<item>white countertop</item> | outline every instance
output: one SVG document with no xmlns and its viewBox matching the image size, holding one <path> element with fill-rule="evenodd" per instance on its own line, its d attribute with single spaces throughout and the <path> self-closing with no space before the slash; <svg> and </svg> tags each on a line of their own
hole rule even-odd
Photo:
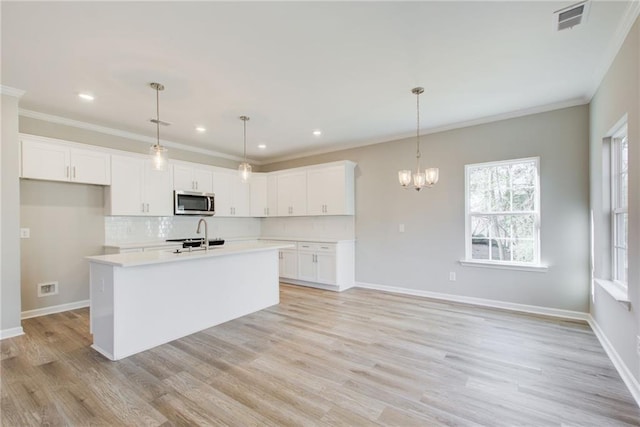
<svg viewBox="0 0 640 427">
<path fill-rule="evenodd" d="M 212 246 L 208 251 L 202 250 L 193 250 L 190 252 L 186 250 L 178 254 L 175 253 L 170 250 L 164 250 L 137 252 L 84 257 L 90 262 L 110 265 L 120 267 L 130 267 L 171 262 L 175 262 L 230 255 L 251 252 L 282 249 L 292 247 L 292 245 L 283 243 L 277 244 L 253 241 L 255 242 L 238 242 L 226 243 L 220 246 Z"/>
<path fill-rule="evenodd" d="M 319 238 L 312 238 L 290 237 L 260 237 L 259 240 L 279 241 L 302 242 L 330 243 L 351 242 L 355 241 L 355 239 L 341 239 Z"/>
</svg>

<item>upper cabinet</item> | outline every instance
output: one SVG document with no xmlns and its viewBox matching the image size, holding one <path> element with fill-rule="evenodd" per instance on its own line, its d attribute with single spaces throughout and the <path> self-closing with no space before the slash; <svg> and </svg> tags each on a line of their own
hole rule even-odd
<svg viewBox="0 0 640 427">
<path fill-rule="evenodd" d="M 175 163 L 173 166 L 173 190 L 194 191 L 209 193 L 213 192 L 213 170 L 199 165 L 183 163 Z"/>
<path fill-rule="evenodd" d="M 242 183 L 236 170 L 215 169 L 213 173 L 213 191 L 215 194 L 215 216 L 222 217 L 246 217 L 250 216 L 250 183 Z"/>
<path fill-rule="evenodd" d="M 268 217 L 277 215 L 277 176 L 274 174 L 255 173 L 251 175 L 250 186 L 250 209 L 252 217 Z"/>
<path fill-rule="evenodd" d="M 307 215 L 306 193 L 307 189 L 307 173 L 305 169 L 296 170 L 286 171 L 277 173 L 277 216 L 302 216 Z"/>
<path fill-rule="evenodd" d="M 154 169 L 151 160 L 138 157 L 113 155 L 111 164 L 112 170 L 112 183 L 105 193 L 105 207 L 108 215 L 137 216 L 173 216 L 172 189 L 172 169 L 168 168 L 164 171 L 158 171 Z"/>
<path fill-rule="evenodd" d="M 307 169 L 307 215 L 355 215 L 354 200 L 354 175 L 355 163 L 347 161 L 325 166 L 314 167 Z"/>
<path fill-rule="evenodd" d="M 110 154 L 97 150 L 79 148 L 72 144 L 46 138 L 31 138 L 21 137 L 21 177 L 35 179 L 83 183 L 101 185 L 110 185 L 111 180 L 110 169 Z"/>
</svg>

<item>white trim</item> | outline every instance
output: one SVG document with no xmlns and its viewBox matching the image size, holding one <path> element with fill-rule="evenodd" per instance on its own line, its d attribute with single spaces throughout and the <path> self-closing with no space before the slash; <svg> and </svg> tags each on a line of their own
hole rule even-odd
<svg viewBox="0 0 640 427">
<path fill-rule="evenodd" d="M 383 291 L 407 295 L 417 296 L 439 300 L 447 301 L 506 310 L 561 318 L 575 320 L 589 321 L 590 316 L 588 313 L 530 305 L 494 300 L 427 291 L 361 282 L 356 282 L 356 287 L 364 288 Z"/>
<path fill-rule="evenodd" d="M 19 108 L 19 116 L 31 118 L 44 121 L 101 133 L 125 138 L 147 144 L 154 144 L 157 142 L 155 138 L 135 133 L 98 125 L 75 120 L 53 115 Z M 160 140 L 163 145 L 185 151 L 192 152 L 237 161 L 244 161 L 243 157 L 231 155 L 212 150 L 204 149 L 195 147 L 181 143 L 164 140 Z M 251 159 L 247 160 L 255 164 L 262 164 L 261 162 Z"/>
<path fill-rule="evenodd" d="M 83 300 L 80 301 L 69 303 L 52 306 L 36 309 L 24 311 L 21 314 L 21 319 L 26 319 L 48 315 L 72 310 L 81 308 L 90 307 L 90 300 Z"/>
<path fill-rule="evenodd" d="M 92 344 L 90 347 L 111 361 L 115 361 L 115 357 L 110 353 L 104 350 L 95 344 Z"/>
<path fill-rule="evenodd" d="M 2 85 L 0 85 L 0 94 L 4 95 L 13 96 L 11 97 L 21 98 L 25 93 L 25 91 L 23 90 L 18 89 Z"/>
<path fill-rule="evenodd" d="M 631 0 L 624 14 L 620 24 L 610 42 L 605 53 L 599 62 L 600 66 L 596 70 L 593 75 L 591 86 L 587 97 L 590 102 L 600 86 L 609 69 L 613 63 L 628 34 L 636 20 L 640 14 L 640 0 Z"/>
<path fill-rule="evenodd" d="M 626 306 L 627 310 L 630 311 L 631 307 L 631 302 L 628 295 L 628 290 L 621 285 L 609 280 L 594 278 L 595 283 L 597 284 L 616 301 Z"/>
<path fill-rule="evenodd" d="M 588 322 L 603 348 L 627 387 L 639 407 L 640 405 L 640 383 L 635 378 L 606 336 L 593 317 L 589 316 Z"/>
<path fill-rule="evenodd" d="M 499 269 L 514 270 L 536 272 L 548 272 L 548 266 L 540 264 L 540 265 L 519 264 L 515 263 L 506 263 L 492 262 L 480 260 L 460 260 L 459 263 L 464 266 L 475 267 L 488 268 Z"/>
<path fill-rule="evenodd" d="M 24 335 L 24 332 L 22 327 L 15 327 L 17 328 L 13 328 L 2 330 L 0 330 L 0 340 L 19 336 Z"/>
</svg>

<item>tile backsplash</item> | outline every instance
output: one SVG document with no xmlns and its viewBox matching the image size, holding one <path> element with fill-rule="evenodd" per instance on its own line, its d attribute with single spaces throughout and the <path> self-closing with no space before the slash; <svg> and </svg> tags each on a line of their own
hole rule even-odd
<svg viewBox="0 0 640 427">
<path fill-rule="evenodd" d="M 162 217 L 139 217 L 105 216 L 105 245 L 113 245 L 144 242 L 163 241 L 167 239 L 196 237 L 196 231 L 198 222 L 201 217 L 184 216 Z M 261 235 L 260 218 L 232 218 L 206 217 L 209 238 L 237 239 L 244 238 L 257 238 Z"/>
<path fill-rule="evenodd" d="M 355 239 L 355 216 L 309 216 L 305 217 L 279 217 L 263 218 L 261 228 L 261 236 L 266 237 L 307 238 L 321 238 L 341 240 L 350 240 Z"/>
</svg>

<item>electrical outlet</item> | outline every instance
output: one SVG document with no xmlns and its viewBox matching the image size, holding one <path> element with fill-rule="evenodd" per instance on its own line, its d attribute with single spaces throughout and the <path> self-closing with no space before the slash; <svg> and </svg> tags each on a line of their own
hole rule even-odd
<svg viewBox="0 0 640 427">
<path fill-rule="evenodd" d="M 400 233 L 404 233 L 405 231 L 405 225 L 403 224 L 399 224 L 399 231 Z"/>
<path fill-rule="evenodd" d="M 449 281 L 456 281 L 456 273 L 454 272 L 450 272 L 449 275 Z"/>
<path fill-rule="evenodd" d="M 54 295 L 58 294 L 58 283 L 59 282 L 55 281 L 53 282 L 39 283 L 37 286 L 37 293 L 38 297 L 42 297 L 47 296 Z"/>
<path fill-rule="evenodd" d="M 28 228 L 20 228 L 20 237 L 24 239 L 30 238 L 30 229 Z"/>
</svg>

